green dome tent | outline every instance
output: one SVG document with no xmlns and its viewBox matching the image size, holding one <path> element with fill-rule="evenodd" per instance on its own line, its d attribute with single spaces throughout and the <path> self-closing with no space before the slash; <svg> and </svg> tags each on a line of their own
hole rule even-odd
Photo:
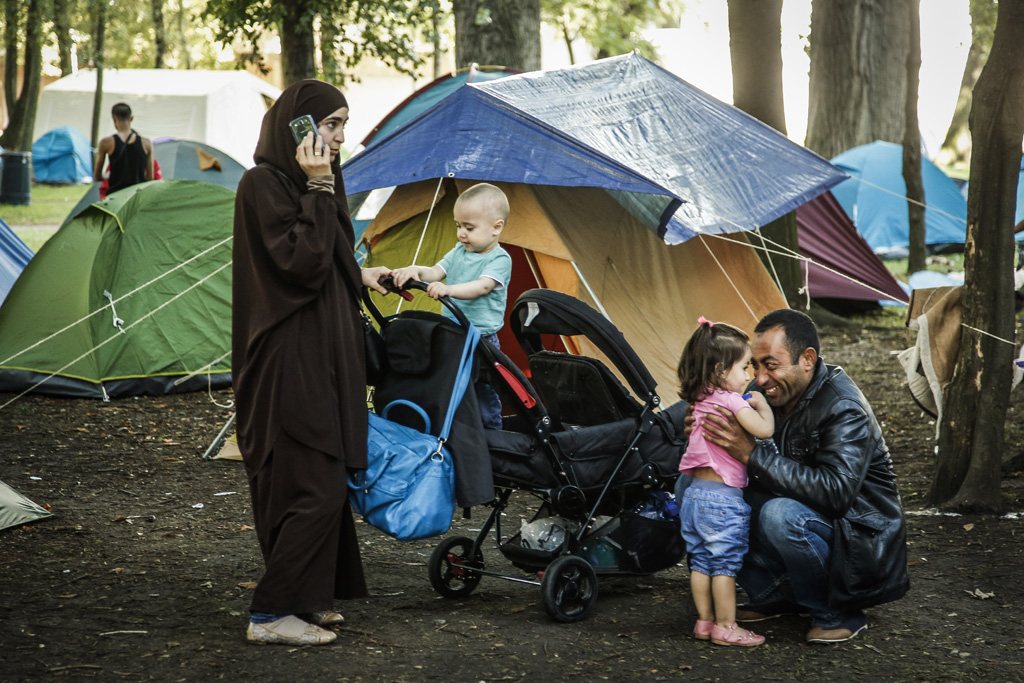
<svg viewBox="0 0 1024 683">
<path fill-rule="evenodd" d="M 230 385 L 230 365 L 226 358 L 230 348 L 231 294 L 230 269 L 234 192 L 224 187 L 196 181 L 164 179 L 129 187 L 89 206 L 55 233 L 32 259 L 0 308 L 0 392 L 35 391 L 54 395 L 104 397 L 188 391 Z"/>
</svg>

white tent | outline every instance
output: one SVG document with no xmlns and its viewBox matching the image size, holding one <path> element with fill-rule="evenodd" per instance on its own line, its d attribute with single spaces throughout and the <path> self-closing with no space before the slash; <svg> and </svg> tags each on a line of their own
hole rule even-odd
<svg viewBox="0 0 1024 683">
<path fill-rule="evenodd" d="M 215 71 L 159 69 L 105 69 L 103 79 L 100 133 L 104 137 L 114 132 L 110 111 L 114 104 L 124 101 L 132 108 L 134 119 L 133 126 L 140 134 L 151 139 L 167 137 L 189 139 L 205 143 L 224 151 L 244 166 L 251 167 L 263 115 L 280 94 L 279 89 L 248 72 L 235 70 Z M 77 127 L 88 138 L 91 132 L 93 103 L 96 86 L 96 72 L 89 68 L 65 77 L 47 86 L 41 94 L 35 125 L 34 140 L 53 128 L 66 125 Z"/>
</svg>

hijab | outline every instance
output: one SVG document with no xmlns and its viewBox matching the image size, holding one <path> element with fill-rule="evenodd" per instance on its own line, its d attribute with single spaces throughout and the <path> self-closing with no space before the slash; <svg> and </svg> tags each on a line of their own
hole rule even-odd
<svg viewBox="0 0 1024 683">
<path fill-rule="evenodd" d="M 322 81 L 309 79 L 297 82 L 286 89 L 267 112 L 263 119 L 260 136 L 253 159 L 257 164 L 268 163 L 289 178 L 295 186 L 305 191 L 307 177 L 295 157 L 297 146 L 288 125 L 290 121 L 304 115 L 311 115 L 317 124 L 341 107 L 349 107 L 346 98 L 336 87 Z M 348 217 L 347 201 L 339 165 L 337 161 L 331 163 L 335 181 L 335 197 L 339 205 L 339 212 Z"/>
</svg>

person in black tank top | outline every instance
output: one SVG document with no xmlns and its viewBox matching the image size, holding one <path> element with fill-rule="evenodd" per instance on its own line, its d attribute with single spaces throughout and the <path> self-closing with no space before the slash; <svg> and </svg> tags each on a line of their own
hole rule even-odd
<svg viewBox="0 0 1024 683">
<path fill-rule="evenodd" d="M 110 165 L 107 194 L 144 181 L 152 180 L 154 176 L 153 147 L 151 141 L 143 137 L 130 127 L 133 117 L 129 106 L 124 102 L 113 105 L 112 116 L 117 133 L 101 140 L 98 146 L 94 177 L 95 181 L 102 181 L 105 162 L 109 157 Z"/>
</svg>

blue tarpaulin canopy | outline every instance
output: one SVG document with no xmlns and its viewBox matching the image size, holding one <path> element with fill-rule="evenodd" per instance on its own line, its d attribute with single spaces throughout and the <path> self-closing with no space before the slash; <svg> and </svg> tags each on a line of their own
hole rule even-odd
<svg viewBox="0 0 1024 683">
<path fill-rule="evenodd" d="M 846 178 L 845 174 L 827 161 L 741 111 L 711 97 L 640 56 L 631 53 L 578 67 L 516 75 L 462 88 L 352 158 L 343 167 L 348 194 L 445 177 L 554 186 L 602 188 L 668 244 L 678 244 L 700 233 L 720 234 L 755 229 L 788 212 Z"/>
</svg>

